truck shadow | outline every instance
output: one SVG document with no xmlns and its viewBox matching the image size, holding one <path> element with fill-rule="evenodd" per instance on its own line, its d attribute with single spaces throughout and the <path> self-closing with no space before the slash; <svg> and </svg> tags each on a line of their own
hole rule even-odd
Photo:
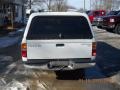
<svg viewBox="0 0 120 90">
<path fill-rule="evenodd" d="M 73 70 L 69 71 L 57 71 L 55 72 L 58 80 L 74 80 L 85 79 L 85 70 L 83 69 L 77 69 L 79 70 L 75 70 L 71 71 Z"/>
<path fill-rule="evenodd" d="M 114 75 L 120 71 L 120 50 L 106 43 L 102 42 L 98 42 L 97 53 L 98 54 L 96 58 L 96 62 L 102 73 L 106 76 L 110 76 Z"/>
<path fill-rule="evenodd" d="M 57 79 L 68 80 L 75 80 L 84 79 L 82 80 L 87 79 L 99 79 L 103 78 L 110 77 L 116 74 L 120 71 L 120 50 L 104 42 L 98 42 L 97 45 L 97 53 L 96 62 L 96 66 L 90 68 L 77 70 L 73 71 L 69 71 L 65 72 L 65 71 L 60 72 L 56 72 L 57 76 L 58 75 Z"/>
<path fill-rule="evenodd" d="M 103 78 L 110 77 L 116 74 L 120 71 L 120 50 L 104 42 L 98 42 L 97 45 L 97 53 L 96 62 L 96 66 L 91 68 L 89 68 L 85 70 L 87 72 L 85 72 L 86 74 L 85 79 L 99 79 Z"/>
</svg>

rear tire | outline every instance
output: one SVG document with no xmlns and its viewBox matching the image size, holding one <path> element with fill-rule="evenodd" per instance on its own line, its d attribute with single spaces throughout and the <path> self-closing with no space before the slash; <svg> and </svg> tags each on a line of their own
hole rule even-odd
<svg viewBox="0 0 120 90">
<path fill-rule="evenodd" d="M 106 31 L 114 33 L 112 32 L 115 30 L 111 29 L 106 29 Z"/>
<path fill-rule="evenodd" d="M 114 31 L 115 33 L 120 34 L 120 24 L 117 24 Z"/>
</svg>

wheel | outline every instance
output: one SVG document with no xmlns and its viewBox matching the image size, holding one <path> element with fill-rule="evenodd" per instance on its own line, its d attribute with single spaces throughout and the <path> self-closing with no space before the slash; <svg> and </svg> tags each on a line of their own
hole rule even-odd
<svg viewBox="0 0 120 90">
<path fill-rule="evenodd" d="M 65 71 L 55 71 L 57 78 L 58 79 L 68 80 L 72 80 L 85 79 L 85 70 L 83 69 L 77 69 L 79 70 L 75 70 Z"/>
<path fill-rule="evenodd" d="M 106 29 L 106 31 L 114 33 L 112 32 L 115 30 L 111 29 Z"/>
<path fill-rule="evenodd" d="M 114 31 L 115 33 L 120 34 L 120 24 L 117 24 Z"/>
</svg>

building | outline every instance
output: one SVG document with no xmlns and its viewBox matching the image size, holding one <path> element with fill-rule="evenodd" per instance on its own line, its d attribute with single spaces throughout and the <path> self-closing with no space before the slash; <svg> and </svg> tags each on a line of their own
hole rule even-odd
<svg viewBox="0 0 120 90">
<path fill-rule="evenodd" d="M 26 1 L 24 0 L 0 0 L 0 26 L 2 26 L 6 24 L 7 23 L 11 23 L 11 24 L 15 22 L 22 23 L 24 22 L 25 12 L 25 6 L 24 5 Z M 5 20 L 7 16 L 8 20 L 6 21 L 10 21 L 9 22 L 5 22 L 6 20 Z"/>
<path fill-rule="evenodd" d="M 111 4 L 113 4 L 112 7 L 113 10 L 119 10 L 120 8 L 120 0 L 112 0 L 113 3 Z"/>
<path fill-rule="evenodd" d="M 24 22 L 25 16 L 25 11 L 26 13 L 25 7 L 26 6 L 24 6 L 26 1 L 24 0 L 14 0 L 15 10 L 15 15 L 16 13 L 15 20 L 17 22 Z"/>
</svg>

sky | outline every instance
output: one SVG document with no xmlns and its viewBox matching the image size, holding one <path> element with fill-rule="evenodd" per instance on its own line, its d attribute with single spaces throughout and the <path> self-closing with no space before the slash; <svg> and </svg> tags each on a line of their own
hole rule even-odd
<svg viewBox="0 0 120 90">
<path fill-rule="evenodd" d="M 77 8 L 77 9 L 84 8 L 84 0 L 68 0 L 68 4 L 73 6 Z M 85 0 L 86 2 L 86 9 L 89 10 L 90 8 L 90 0 Z M 91 1 L 92 1 L 93 0 L 91 0 Z"/>
</svg>

